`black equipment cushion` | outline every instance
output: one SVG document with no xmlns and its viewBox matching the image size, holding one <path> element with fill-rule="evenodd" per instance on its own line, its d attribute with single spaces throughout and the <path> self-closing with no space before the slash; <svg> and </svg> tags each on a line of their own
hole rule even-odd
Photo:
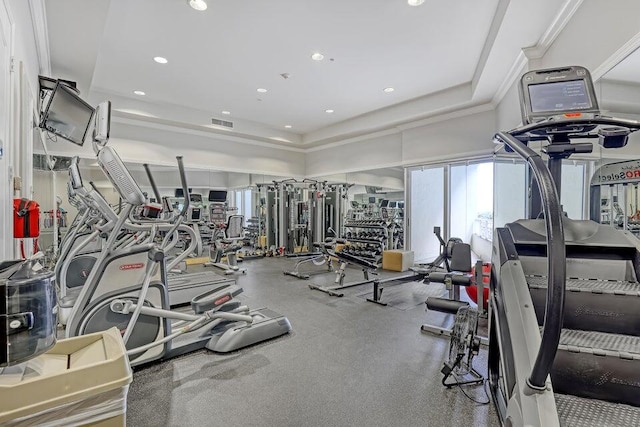
<svg viewBox="0 0 640 427">
<path fill-rule="evenodd" d="M 466 272 L 470 272 L 472 268 L 471 255 L 471 249 L 469 244 L 465 243 L 456 243 L 453 248 L 452 252 L 451 257 L 450 267 L 452 271 Z"/>
<path fill-rule="evenodd" d="M 452 272 L 454 273 L 446 272 L 432 272 L 427 275 L 426 279 L 430 282 L 440 283 L 444 283 L 450 280 L 453 285 L 462 286 L 469 286 L 473 284 L 473 276 L 469 274 Z"/>
<path fill-rule="evenodd" d="M 469 306 L 469 302 L 457 301 L 443 298 L 433 297 L 428 297 L 426 301 L 426 305 L 428 309 L 445 313 L 453 314 L 457 313 L 459 308 Z"/>
</svg>

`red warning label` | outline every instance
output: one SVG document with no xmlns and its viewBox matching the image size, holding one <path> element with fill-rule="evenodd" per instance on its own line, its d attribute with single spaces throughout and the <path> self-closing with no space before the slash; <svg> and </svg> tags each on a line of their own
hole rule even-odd
<svg viewBox="0 0 640 427">
<path fill-rule="evenodd" d="M 126 270 L 139 269 L 144 267 L 144 263 L 135 263 L 133 264 L 126 264 L 120 265 L 119 269 L 122 270 Z"/>
</svg>

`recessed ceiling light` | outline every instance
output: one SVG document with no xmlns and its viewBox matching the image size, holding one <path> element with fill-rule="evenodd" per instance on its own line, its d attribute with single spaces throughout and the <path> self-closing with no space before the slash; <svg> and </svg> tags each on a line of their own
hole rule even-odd
<svg viewBox="0 0 640 427">
<path fill-rule="evenodd" d="M 423 4 L 424 2 L 424 0 L 407 0 L 408 4 L 411 6 L 419 6 Z"/>
<path fill-rule="evenodd" d="M 198 11 L 203 11 L 207 9 L 207 5 L 205 1 L 203 0 L 188 0 L 188 4 L 194 9 Z"/>
<path fill-rule="evenodd" d="M 325 112 L 326 113 L 330 114 L 335 112 L 334 111 L 333 109 L 326 109 Z"/>
<path fill-rule="evenodd" d="M 163 57 L 158 56 L 153 58 L 154 61 L 160 64 L 167 64 L 168 62 L 168 60 L 167 59 Z"/>
<path fill-rule="evenodd" d="M 324 59 L 324 55 L 318 52 L 311 54 L 311 58 L 316 61 L 320 61 Z"/>
<path fill-rule="evenodd" d="M 257 92 L 262 93 L 266 93 L 267 91 L 267 89 L 263 88 L 259 88 L 258 87 Z"/>
<path fill-rule="evenodd" d="M 225 111 L 220 112 L 225 115 L 229 115 L 232 113 L 230 112 L 225 110 Z"/>
<path fill-rule="evenodd" d="M 293 127 L 290 125 L 285 125 L 284 127 L 288 129 L 291 129 Z"/>
<path fill-rule="evenodd" d="M 395 89 L 392 87 L 387 87 L 382 90 L 386 93 L 389 93 L 394 92 Z"/>
<path fill-rule="evenodd" d="M 147 94 L 144 91 L 136 90 L 132 92 L 136 95 L 143 96 Z"/>
</svg>

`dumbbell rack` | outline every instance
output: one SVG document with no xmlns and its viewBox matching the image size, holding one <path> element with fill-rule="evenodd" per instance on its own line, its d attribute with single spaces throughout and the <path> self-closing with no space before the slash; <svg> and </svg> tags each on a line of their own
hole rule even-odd
<svg viewBox="0 0 640 427">
<path fill-rule="evenodd" d="M 250 241 L 250 245 L 257 249 L 259 243 L 259 239 L 261 227 L 261 222 L 259 218 L 254 217 L 246 219 L 247 225 L 246 227 L 247 235 Z"/>
<path fill-rule="evenodd" d="M 366 219 L 364 220 L 356 220 L 348 221 L 344 226 L 349 230 L 345 236 L 350 245 L 342 249 L 347 253 L 378 264 L 382 261 L 382 254 L 387 246 L 389 235 L 388 225 L 386 221 L 378 219 Z"/>
</svg>

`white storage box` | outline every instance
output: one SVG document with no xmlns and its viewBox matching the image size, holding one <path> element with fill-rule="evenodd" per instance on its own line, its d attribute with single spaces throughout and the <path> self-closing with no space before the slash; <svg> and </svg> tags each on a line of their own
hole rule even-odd
<svg viewBox="0 0 640 427">
<path fill-rule="evenodd" d="M 51 350 L 23 364 L 6 368 L 0 377 L 0 426 L 86 426 L 124 426 L 126 422 L 126 401 L 129 385 L 132 380 L 132 373 L 124 345 L 119 330 L 115 327 L 107 331 L 58 341 Z"/>
</svg>

